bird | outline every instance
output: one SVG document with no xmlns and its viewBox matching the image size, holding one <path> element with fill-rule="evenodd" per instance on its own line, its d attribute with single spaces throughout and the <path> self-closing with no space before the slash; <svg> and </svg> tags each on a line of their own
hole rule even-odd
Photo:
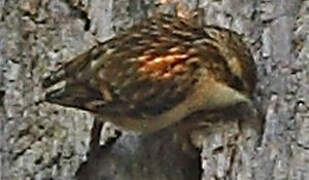
<svg viewBox="0 0 309 180">
<path fill-rule="evenodd" d="M 84 110 L 91 112 L 101 117 L 102 121 L 109 121 L 125 130 L 143 133 L 153 133 L 177 123 L 181 123 L 181 120 L 198 111 L 210 111 L 234 106 L 241 103 L 252 104 L 251 98 L 255 88 L 257 79 L 256 74 L 256 66 L 249 49 L 243 41 L 242 36 L 232 30 L 212 25 L 199 25 L 187 19 L 167 14 L 163 14 L 153 17 L 148 17 L 141 20 L 130 27 L 118 33 L 112 38 L 96 45 L 89 50 L 77 56 L 70 61 L 64 64 L 61 68 L 44 79 L 43 86 L 46 90 L 45 100 L 51 103 Z"/>
</svg>

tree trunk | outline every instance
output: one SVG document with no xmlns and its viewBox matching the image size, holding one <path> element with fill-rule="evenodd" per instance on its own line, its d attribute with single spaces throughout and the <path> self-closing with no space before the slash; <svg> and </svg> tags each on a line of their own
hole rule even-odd
<svg viewBox="0 0 309 180">
<path fill-rule="evenodd" d="M 133 157 L 141 161 L 142 167 L 147 167 L 147 157 L 151 156 L 147 179 L 178 179 L 195 176 L 195 169 L 200 170 L 200 179 L 208 180 L 215 179 L 273 180 L 280 179 L 302 180 L 309 179 L 309 33 L 309 1 L 303 0 L 286 1 L 240 0 L 182 0 L 190 9 L 194 9 L 198 1 L 198 7 L 204 10 L 206 24 L 218 25 L 243 34 L 257 64 L 259 79 L 254 99 L 257 109 L 261 114 L 257 117 L 250 117 L 223 119 L 212 119 L 208 128 L 204 129 L 202 135 L 195 137 L 201 147 L 198 158 L 177 152 L 178 144 L 167 144 L 165 149 L 157 151 L 158 146 L 170 141 L 173 131 L 168 131 L 163 138 L 159 132 L 155 137 L 138 137 L 137 143 L 135 134 L 124 134 L 117 143 L 110 146 L 125 150 L 124 154 L 130 154 L 133 147 L 148 146 L 134 151 Z M 87 156 L 91 128 L 94 117 L 87 112 L 39 102 L 43 93 L 41 86 L 42 78 L 79 54 L 86 51 L 98 42 L 103 42 L 111 37 L 121 29 L 129 26 L 141 18 L 152 15 L 156 11 L 173 12 L 177 0 L 166 0 L 166 4 L 159 6 L 155 0 L 138 0 L 132 1 L 120 0 L 0 0 L 0 120 L 1 125 L 0 168 L 0 179 L 72 179 L 84 176 L 104 179 L 102 173 L 115 164 L 116 159 L 124 156 L 105 149 L 104 153 L 110 157 L 95 158 L 94 163 L 108 163 L 101 166 L 91 163 L 91 155 Z M 117 179 L 126 177 L 138 179 L 142 177 L 132 176 L 134 160 L 119 161 L 114 172 L 104 172 L 111 174 L 118 173 Z M 168 172 L 152 171 L 160 165 L 170 162 L 170 169 L 178 169 L 176 161 L 183 155 L 182 170 L 169 177 Z M 109 127 L 105 127 L 103 138 L 107 139 L 116 132 Z M 185 174 L 185 168 L 191 168 L 194 175 Z M 120 170 L 125 163 L 133 165 L 128 169 Z M 160 161 L 160 156 L 172 159 L 168 161 Z M 177 156 L 165 157 L 174 150 Z M 152 157 L 156 152 L 160 153 Z"/>
</svg>

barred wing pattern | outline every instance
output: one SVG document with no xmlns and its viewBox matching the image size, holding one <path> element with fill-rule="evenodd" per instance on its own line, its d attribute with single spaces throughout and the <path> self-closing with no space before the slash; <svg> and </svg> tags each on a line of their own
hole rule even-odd
<svg viewBox="0 0 309 180">
<path fill-rule="evenodd" d="M 66 106 L 75 107 L 112 116 L 127 116 L 137 118 L 146 118 L 160 115 L 183 101 L 198 88 L 197 85 L 201 78 L 206 78 L 223 84 L 239 91 L 249 96 L 255 85 L 255 70 L 253 61 L 237 34 L 228 30 L 212 26 L 198 27 L 182 19 L 166 15 L 144 20 L 125 31 L 120 33 L 110 40 L 93 48 L 87 52 L 75 58 L 56 73 L 45 80 L 44 86 L 48 87 L 60 81 L 65 81 L 66 85 L 60 90 L 49 92 L 46 97 L 48 101 Z M 239 51 L 238 47 L 243 48 Z"/>
</svg>

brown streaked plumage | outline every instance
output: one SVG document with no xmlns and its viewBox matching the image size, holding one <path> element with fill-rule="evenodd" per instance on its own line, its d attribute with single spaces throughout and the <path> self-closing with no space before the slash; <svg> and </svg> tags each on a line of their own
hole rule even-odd
<svg viewBox="0 0 309 180">
<path fill-rule="evenodd" d="M 240 36 L 229 30 L 213 26 L 200 27 L 183 19 L 167 15 L 163 15 L 159 17 L 145 19 L 125 31 L 120 33 L 110 40 L 91 49 L 75 58 L 70 62 L 66 64 L 57 72 L 44 81 L 43 86 L 48 88 L 60 82 L 66 83 L 63 87 L 48 92 L 46 96 L 47 101 L 61 105 L 83 109 L 93 112 L 126 129 L 144 132 L 154 132 L 170 125 L 197 111 L 204 110 L 212 110 L 227 107 L 243 102 L 250 103 L 250 96 L 254 90 L 256 79 L 255 65 L 249 52 L 242 41 Z"/>
</svg>

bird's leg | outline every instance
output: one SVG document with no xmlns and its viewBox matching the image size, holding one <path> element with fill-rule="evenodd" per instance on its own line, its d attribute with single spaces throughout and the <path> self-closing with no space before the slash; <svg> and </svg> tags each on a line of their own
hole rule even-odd
<svg viewBox="0 0 309 180">
<path fill-rule="evenodd" d="M 88 154 L 90 155 L 96 152 L 100 149 L 100 145 L 101 133 L 104 123 L 103 121 L 96 116 L 95 117 L 93 123 L 92 129 L 91 130 L 89 146 L 89 150 Z"/>
</svg>

